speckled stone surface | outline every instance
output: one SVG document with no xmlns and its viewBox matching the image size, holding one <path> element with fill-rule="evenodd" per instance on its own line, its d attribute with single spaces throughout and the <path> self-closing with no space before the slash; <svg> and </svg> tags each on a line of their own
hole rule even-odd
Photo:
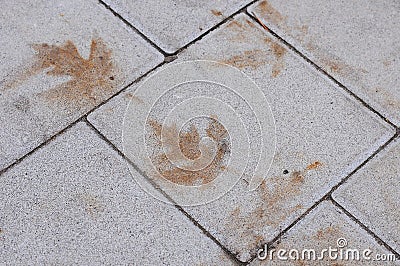
<svg viewBox="0 0 400 266">
<path fill-rule="evenodd" d="M 391 144 L 375 158 L 370 161 L 333 194 L 335 199 L 348 210 L 373 231 L 382 239 L 388 243 L 398 252 L 400 252 L 400 217 L 400 179 L 399 175 L 400 169 L 400 158 L 399 156 L 400 142 L 398 138 L 394 143 Z"/>
<path fill-rule="evenodd" d="M 277 133 L 277 150 L 271 169 L 263 186 L 251 193 L 246 191 L 247 182 L 243 180 L 227 195 L 208 205 L 186 209 L 197 220 L 243 261 L 248 260 L 255 251 L 257 245 L 272 238 L 284 227 L 288 225 L 350 172 L 363 160 L 393 135 L 394 131 L 371 112 L 327 80 L 300 58 L 285 48 L 275 39 L 242 14 L 233 21 L 212 33 L 182 53 L 178 60 L 204 59 L 222 62 L 236 66 L 250 76 L 259 86 L 269 101 L 275 118 Z M 139 105 L 141 100 L 134 97 L 134 87 L 117 97 L 89 116 L 89 120 L 108 138 L 118 147 L 122 149 L 121 136 L 121 128 L 125 107 L 130 99 Z"/>
<path fill-rule="evenodd" d="M 223 251 L 185 216 L 174 207 L 152 198 L 142 191 L 138 185 L 134 183 L 125 161 L 90 129 L 85 123 L 79 123 L 72 128 L 0 177 L 0 264 L 9 265 L 44 264 L 70 264 L 91 265 L 106 264 L 177 265 L 228 265 L 232 264 Z"/>
<path fill-rule="evenodd" d="M 399 2 L 387 0 L 367 2 L 359 0 L 355 1 L 342 1 L 326 0 L 317 2 L 310 0 L 294 2 L 287 0 L 271 0 L 260 2 L 249 8 L 249 12 L 255 14 L 264 24 L 286 40 L 339 81 L 394 123 L 400 126 L 400 93 L 398 89 L 400 85 L 399 73 L 400 65 L 400 18 L 398 14 L 400 10 Z"/>
<path fill-rule="evenodd" d="M 93 1 L 53 1 L 51 5 L 46 1 L 19 1 L 3 3 L 0 13 L 0 35 L 5 37 L 0 39 L 0 169 L 5 167 L 24 155 L 94 107 L 155 66 L 163 60 L 163 56 L 119 20 L 100 4 Z"/>
</svg>

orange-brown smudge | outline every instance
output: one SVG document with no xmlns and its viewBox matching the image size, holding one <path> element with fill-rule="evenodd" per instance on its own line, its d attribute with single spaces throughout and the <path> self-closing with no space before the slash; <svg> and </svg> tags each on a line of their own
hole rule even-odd
<svg viewBox="0 0 400 266">
<path fill-rule="evenodd" d="M 316 161 L 312 163 L 306 167 L 306 170 L 311 170 L 316 169 L 321 166 L 322 166 L 322 163 L 318 161 Z"/>
<path fill-rule="evenodd" d="M 222 16 L 222 12 L 217 10 L 213 10 L 215 9 L 211 10 L 212 14 L 216 16 Z"/>
<path fill-rule="evenodd" d="M 262 1 L 258 6 L 260 10 L 263 17 L 267 17 L 272 23 L 279 24 L 285 21 L 285 17 L 277 10 L 267 1 Z"/>
<path fill-rule="evenodd" d="M 232 65 L 240 69 L 244 69 L 244 68 L 248 67 L 252 69 L 256 69 L 266 63 L 268 54 L 265 52 L 258 49 L 254 50 L 248 50 L 238 55 L 235 55 L 226 60 L 220 62 L 223 62 L 221 63 Z"/>
<path fill-rule="evenodd" d="M 20 85 L 31 77 L 47 69 L 51 69 L 46 72 L 47 75 L 60 77 L 69 76 L 71 79 L 47 91 L 40 93 L 45 99 L 68 105 L 80 106 L 99 101 L 113 90 L 116 78 L 116 72 L 112 57 L 112 53 L 101 38 L 95 38 L 91 40 L 90 54 L 88 59 L 83 58 L 79 53 L 74 43 L 69 40 L 65 43 L 61 45 L 51 45 L 46 43 L 38 44 L 33 44 L 32 47 L 35 51 L 34 62 L 13 79 L 5 85 L 5 89 L 10 89 Z"/>
<path fill-rule="evenodd" d="M 215 179 L 220 173 L 224 171 L 226 167 L 223 162 L 227 149 L 226 145 L 221 141 L 228 135 L 224 127 L 214 120 L 211 121 L 206 131 L 208 136 L 216 142 L 217 146 L 217 150 L 214 158 L 212 158 L 212 153 L 210 147 L 204 146 L 205 154 L 201 154 L 199 147 L 200 143 L 200 139 L 198 131 L 196 127 L 192 126 L 188 132 L 179 133 L 179 151 L 174 144 L 175 142 L 173 138 L 178 135 L 177 129 L 175 125 L 163 128 L 161 124 L 153 120 L 148 121 L 157 139 L 158 145 L 169 149 L 168 154 L 162 152 L 155 155 L 152 159 L 156 166 L 157 172 L 161 174 L 164 178 L 172 182 L 182 185 L 195 185 L 199 180 L 204 184 L 208 183 Z M 201 160 L 197 162 L 200 166 L 205 162 L 212 161 L 207 166 L 199 170 L 193 171 L 182 169 L 173 165 L 168 159 L 181 152 L 187 158 L 191 160 L 197 159 L 202 155 Z M 160 138 L 163 130 L 164 138 Z"/>
<path fill-rule="evenodd" d="M 90 216 L 95 217 L 104 212 L 105 208 L 103 204 L 102 204 L 97 196 L 95 196 L 88 194 L 83 194 L 85 195 L 81 195 L 81 200 L 83 201 L 85 210 Z"/>
</svg>

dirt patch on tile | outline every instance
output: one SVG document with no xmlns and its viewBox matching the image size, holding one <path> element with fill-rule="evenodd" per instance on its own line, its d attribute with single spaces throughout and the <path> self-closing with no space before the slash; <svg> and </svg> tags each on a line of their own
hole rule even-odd
<svg viewBox="0 0 400 266">
<path fill-rule="evenodd" d="M 167 151 L 165 154 L 163 150 L 154 155 L 151 159 L 157 170 L 164 178 L 174 183 L 188 186 L 206 184 L 217 178 L 219 174 L 223 172 L 226 168 L 224 161 L 225 156 L 229 155 L 229 150 L 226 141 L 228 133 L 222 125 L 212 118 L 206 130 L 206 135 L 216 143 L 217 149 L 215 155 L 212 151 L 211 147 L 204 145 L 202 147 L 204 153 L 200 152 L 201 139 L 197 128 L 193 124 L 190 128 L 188 132 L 179 132 L 175 124 L 168 127 L 162 128 L 161 124 L 153 120 L 149 120 L 149 124 L 153 131 L 154 135 L 157 140 L 157 145 Z M 201 169 L 192 171 L 187 169 L 180 168 L 172 164 L 170 160 L 176 157 L 180 152 L 188 159 L 193 161 L 192 167 Z M 211 162 L 203 168 L 198 167 L 208 162 Z M 164 139 L 161 138 L 161 133 L 164 129 Z M 179 140 L 175 140 L 175 136 L 179 136 Z"/>
<path fill-rule="evenodd" d="M 117 69 L 112 58 L 112 52 L 101 38 L 93 38 L 91 42 L 90 54 L 87 60 L 80 55 L 74 43 L 69 40 L 61 45 L 48 44 L 46 43 L 31 45 L 35 52 L 33 63 L 27 66 L 15 77 L 5 85 L 5 89 L 15 88 L 33 76 L 45 71 L 46 75 L 57 77 L 69 77 L 69 80 L 47 91 L 39 93 L 40 95 L 49 101 L 69 106 L 82 106 L 100 101 L 114 89 L 117 77 Z"/>
<path fill-rule="evenodd" d="M 248 68 L 255 69 L 256 69 L 261 66 L 266 64 L 267 60 L 268 53 L 259 49 L 254 49 L 256 50 L 247 50 L 238 55 L 235 55 L 226 60 L 221 61 L 221 64 L 222 63 L 234 66 L 240 69 Z"/>
<path fill-rule="evenodd" d="M 222 16 L 223 15 L 221 11 L 216 10 L 212 9 L 214 10 L 211 10 L 211 13 L 216 16 Z"/>
<path fill-rule="evenodd" d="M 83 203 L 85 211 L 92 217 L 96 217 L 98 216 L 105 211 L 105 207 L 104 205 L 99 198 L 99 197 L 89 194 L 84 194 L 79 196 L 80 199 Z"/>
<path fill-rule="evenodd" d="M 290 176 L 268 178 L 262 182 L 256 193 L 260 199 L 256 203 L 255 207 L 249 212 L 236 207 L 230 214 L 228 222 L 225 229 L 230 232 L 234 232 L 239 235 L 243 242 L 247 244 L 247 249 L 253 249 L 257 246 L 264 244 L 266 240 L 263 236 L 262 230 L 267 226 L 277 227 L 290 216 L 297 211 L 304 207 L 300 204 L 293 203 L 293 199 L 300 194 L 306 181 L 306 176 L 308 172 L 317 169 L 315 168 L 305 169 L 301 171 L 293 171 Z"/>
<path fill-rule="evenodd" d="M 310 164 L 306 167 L 306 170 L 313 170 L 318 168 L 322 166 L 322 163 L 318 161 L 316 161 Z"/>
<path fill-rule="evenodd" d="M 278 24 L 280 24 L 286 20 L 286 18 L 276 9 L 267 1 L 262 1 L 258 6 L 262 16 L 266 18 L 273 23 Z"/>
</svg>

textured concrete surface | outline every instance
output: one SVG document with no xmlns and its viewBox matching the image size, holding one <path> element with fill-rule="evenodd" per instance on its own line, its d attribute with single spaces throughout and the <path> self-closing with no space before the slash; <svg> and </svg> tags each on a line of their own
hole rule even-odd
<svg viewBox="0 0 400 266">
<path fill-rule="evenodd" d="M 9 265 L 43 264 L 82 265 L 115 264 L 168 265 L 228 265 L 232 264 L 220 248 L 200 231 L 188 218 L 172 206 L 163 204 L 144 193 L 133 181 L 125 161 L 90 129 L 83 122 L 78 124 L 1 177 L 0 196 L 0 264 Z"/>
<path fill-rule="evenodd" d="M 135 27 L 154 42 L 157 45 L 167 53 L 172 53 L 184 46 L 208 30 L 228 16 L 242 8 L 247 4 L 252 2 L 249 0 L 245 0 L 193 1 L 175 1 L 177 0 L 148 1 L 144 0 L 136 1 L 122 0 L 124 1 L 106 0 L 105 2 L 112 8 L 118 12 Z"/>
<path fill-rule="evenodd" d="M 21 0 L 3 2 L 0 17 L 0 265 L 62 264 L 205 265 L 258 265 L 257 251 L 267 243 L 270 247 L 322 249 L 337 245 L 338 237 L 345 237 L 349 248 L 371 249 L 373 254 L 396 255 L 398 262 L 321 261 L 272 262 L 284 265 L 397 265 L 400 259 L 399 210 L 399 91 L 399 3 L 387 1 L 371 2 L 300 1 L 201 1 L 122 1 L 106 0 L 31 2 Z M 210 203 L 194 207 L 185 206 L 186 199 L 197 200 L 208 193 L 212 196 L 232 180 L 240 180 L 228 193 Z M 157 81 L 157 73 L 192 59 L 213 60 L 208 66 L 197 64 L 166 75 Z M 259 157 L 263 148 L 269 148 L 274 159 L 270 170 L 268 157 Z M 260 120 L 265 120 L 270 109 L 276 125 L 264 127 Z M 248 190 L 253 181 L 266 178 L 256 190 Z M 276 129 L 276 152 L 273 137 L 265 133 Z M 188 188 L 195 188 L 199 194 L 181 193 Z M 253 80 L 254 84 L 243 82 L 242 75 Z M 128 104 L 135 111 L 125 116 Z M 259 165 L 263 171 L 252 178 Z M 151 168 L 142 167 L 149 158 Z M 229 65 L 244 72 L 236 74 Z M 211 77 L 218 78 L 218 82 L 206 81 Z M 123 126 L 124 116 L 130 119 Z"/>
<path fill-rule="evenodd" d="M 333 194 L 335 199 L 343 206 L 370 228 L 382 239 L 389 243 L 398 252 L 400 252 L 400 219 L 398 211 L 400 208 L 400 182 L 399 184 L 400 160 L 399 154 L 400 146 L 400 142 L 398 138 L 397 140 L 359 171 L 349 179 L 349 181 Z"/>
<path fill-rule="evenodd" d="M 255 80 L 270 101 L 277 127 L 277 152 L 271 169 L 263 186 L 253 193 L 246 193 L 246 182 L 242 181 L 233 191 L 217 201 L 204 206 L 193 208 L 186 208 L 191 215 L 215 235 L 224 244 L 243 261 L 248 260 L 258 244 L 270 240 L 284 227 L 288 225 L 350 172 L 363 160 L 393 135 L 394 131 L 371 112 L 349 97 L 327 80 L 319 77 L 314 69 L 280 44 L 277 40 L 242 15 L 206 37 L 183 52 L 178 60 L 204 59 L 228 63 L 238 67 Z M 125 93 L 114 99 L 89 116 L 89 120 L 108 138 L 121 148 L 121 128 L 125 107 L 129 99 L 134 97 L 133 103 L 140 104 L 134 95 L 134 87 Z M 231 171 L 239 171 L 233 166 Z"/>
<path fill-rule="evenodd" d="M 249 12 L 253 12 L 264 24 L 298 49 L 335 78 L 396 124 L 400 125 L 400 93 L 398 89 L 400 82 L 398 75 L 400 67 L 400 38 L 399 29 L 400 19 L 398 15 L 400 11 L 400 6 L 399 2 L 387 0 L 367 2 L 359 0 L 355 1 L 344 1 L 326 0 L 317 2 L 310 0 L 294 2 L 287 0 L 270 0 L 260 2 L 249 8 Z"/>
<path fill-rule="evenodd" d="M 270 252 L 274 247 L 273 260 L 268 257 L 264 260 L 256 259 L 249 265 L 400 265 L 392 261 L 377 261 L 392 253 L 384 247 L 379 244 L 374 238 L 369 235 L 357 224 L 330 202 L 323 202 L 305 218 L 283 236 L 281 241 L 270 247 Z M 291 259 L 288 253 L 292 250 L 298 250 L 300 258 L 304 249 L 312 249 L 316 251 L 316 259 L 310 260 L 306 253 L 304 259 Z M 288 252 L 282 256 L 288 260 L 279 259 L 277 253 L 279 249 L 283 249 Z M 357 250 L 359 255 L 360 260 L 352 259 L 358 255 L 352 255 L 351 250 Z M 363 258 L 363 250 L 370 249 L 371 254 Z M 329 246 L 332 250 L 337 249 L 337 253 L 333 251 L 329 256 Z M 322 257 L 321 253 L 324 249 L 328 249 L 323 255 L 323 259 L 317 259 Z M 296 253 L 292 252 L 292 258 L 296 258 Z"/>
<path fill-rule="evenodd" d="M 163 56 L 154 49 L 101 5 L 93 1 L 56 1 L 49 5 L 48 1 L 18 1 L 3 3 L 0 15 L 0 35 L 3 36 L 0 41 L 0 115 L 0 167 L 5 167 L 31 150 L 69 124 L 140 76 L 163 60 Z"/>
</svg>

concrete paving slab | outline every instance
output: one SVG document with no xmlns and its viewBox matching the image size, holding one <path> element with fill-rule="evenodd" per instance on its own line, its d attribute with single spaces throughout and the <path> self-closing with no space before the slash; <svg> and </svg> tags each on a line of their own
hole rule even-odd
<svg viewBox="0 0 400 266">
<path fill-rule="evenodd" d="M 0 168 L 2 169 L 34 148 L 54 134 L 109 97 L 162 61 L 164 57 L 112 14 L 103 6 L 95 1 L 77 1 L 53 1 L 50 6 L 48 1 L 20 1 L 3 3 L 0 13 L 0 33 L 1 37 L 0 44 L 0 119 Z"/>
<path fill-rule="evenodd" d="M 262 243 L 270 240 L 291 223 L 334 185 L 353 170 L 374 151 L 394 134 L 394 130 L 375 115 L 333 84 L 302 59 L 284 47 L 272 36 L 249 20 L 247 16 L 241 15 L 209 35 L 180 54 L 178 61 L 193 59 L 204 59 L 227 63 L 237 67 L 252 78 L 258 85 L 269 100 L 275 119 L 277 134 L 277 150 L 274 161 L 266 180 L 260 188 L 252 192 L 247 191 L 247 181 L 243 180 L 222 198 L 204 206 L 185 208 L 196 220 L 243 261 L 249 260 L 256 251 L 256 247 Z M 89 116 L 89 121 L 93 124 L 120 149 L 122 149 L 121 135 L 124 112 L 128 103 L 132 98 L 132 104 L 136 103 L 139 107 L 143 100 L 135 96 L 136 87 L 132 87 L 125 93 L 118 96 Z M 227 170 L 236 171 L 235 166 L 228 166 Z M 228 104 L 230 98 L 226 97 Z"/>
<path fill-rule="evenodd" d="M 122 0 L 124 1 L 105 0 L 106 3 L 141 32 L 148 37 L 167 53 L 173 53 L 204 33 L 227 17 L 231 15 L 251 2 L 251 0 L 241 0 L 197 1 L 179 1 L 175 0 L 149 1 L 144 0 L 136 1 Z"/>
<path fill-rule="evenodd" d="M 372 237 L 357 224 L 346 215 L 329 202 L 322 202 L 318 207 L 292 228 L 272 247 L 264 249 L 260 252 L 261 259 L 256 259 L 249 265 L 337 265 L 399 265 L 399 263 L 389 250 L 382 246 Z M 278 257 L 278 250 L 284 250 L 280 256 Z M 315 251 L 315 253 L 308 253 L 307 250 Z M 268 256 L 264 259 L 266 249 Z"/>
<path fill-rule="evenodd" d="M 399 173 L 400 171 L 400 159 L 399 155 L 400 145 L 400 140 L 398 139 L 387 147 L 355 174 L 333 194 L 334 198 L 338 202 L 394 249 L 400 253 L 400 181 Z"/>
<path fill-rule="evenodd" d="M 294 2 L 287 0 L 270 0 L 260 2 L 249 8 L 249 13 L 254 12 L 257 17 L 268 27 L 286 40 L 339 81 L 346 86 L 383 115 L 394 123 L 400 126 L 400 92 L 398 88 L 400 84 L 399 74 L 400 64 L 400 19 L 398 15 L 400 11 L 400 6 L 399 2 L 387 0 L 367 2 L 359 0 L 355 1 L 342 1 L 326 0 L 317 2 L 310 0 Z"/>
<path fill-rule="evenodd" d="M 234 265 L 223 251 L 185 216 L 173 206 L 155 200 L 142 191 L 132 178 L 125 161 L 118 154 L 84 123 L 79 123 L 72 128 L 4 174 L 0 178 L 0 265 L 53 264 L 74 264 L 87 265 L 110 264 L 171 265 Z"/>
</svg>

